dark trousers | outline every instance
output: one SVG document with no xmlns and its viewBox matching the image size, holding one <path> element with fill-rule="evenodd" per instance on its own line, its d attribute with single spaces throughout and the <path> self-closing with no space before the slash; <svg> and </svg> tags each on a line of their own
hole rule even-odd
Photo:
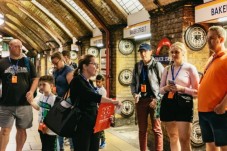
<svg viewBox="0 0 227 151">
<path fill-rule="evenodd" d="M 85 118 L 81 118 L 80 123 L 79 123 L 76 131 L 75 136 L 72 137 L 74 148 L 75 151 L 98 151 L 99 149 L 99 145 L 100 135 L 99 131 L 98 133 L 94 133 L 93 131 L 94 125 L 91 126 L 89 123 L 89 120 Z"/>
<path fill-rule="evenodd" d="M 162 151 L 163 149 L 163 137 L 162 132 L 160 118 L 154 119 L 154 109 L 153 109 L 148 105 L 151 103 L 152 99 L 150 98 L 146 98 L 144 99 L 140 99 L 140 101 L 136 104 L 137 114 L 138 123 L 139 129 L 139 138 L 140 150 L 142 151 L 146 151 L 147 145 L 147 136 L 148 118 L 149 113 L 152 126 L 152 130 L 154 134 L 155 138 L 155 150 L 158 151 Z"/>
<path fill-rule="evenodd" d="M 44 134 L 40 131 L 39 132 L 42 145 L 42 151 L 56 151 L 57 147 L 56 140 L 57 142 L 57 137 L 56 135 L 52 135 Z"/>
</svg>

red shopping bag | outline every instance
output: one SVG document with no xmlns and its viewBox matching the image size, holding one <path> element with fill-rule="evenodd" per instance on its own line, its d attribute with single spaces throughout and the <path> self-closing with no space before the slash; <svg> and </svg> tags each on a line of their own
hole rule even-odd
<svg viewBox="0 0 227 151">
<path fill-rule="evenodd" d="M 110 127 L 111 122 L 110 118 L 113 114 L 114 116 L 114 105 L 111 103 L 103 103 L 101 104 L 100 105 L 98 111 L 98 113 L 95 126 L 94 129 L 94 133 L 101 131 Z"/>
</svg>

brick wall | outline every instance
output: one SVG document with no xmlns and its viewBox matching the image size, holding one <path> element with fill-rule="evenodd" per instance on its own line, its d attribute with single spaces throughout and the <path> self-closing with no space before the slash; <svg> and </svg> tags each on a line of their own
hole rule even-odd
<svg viewBox="0 0 227 151">
<path fill-rule="evenodd" d="M 194 7 L 190 6 L 181 6 L 181 7 L 177 9 L 158 16 L 151 16 L 151 32 L 152 36 L 151 40 L 151 44 L 156 48 L 158 43 L 162 38 L 167 37 L 170 39 L 171 43 L 177 42 L 177 41 L 185 43 L 185 38 L 184 40 L 185 32 L 189 26 L 194 24 Z M 188 62 L 196 66 L 197 70 L 201 72 L 203 71 L 205 63 L 209 57 L 210 53 L 208 50 L 207 44 L 202 50 L 198 51 L 193 51 L 185 45 L 187 50 L 186 57 L 187 62 Z M 153 134 L 151 130 L 151 126 L 149 126 L 149 131 L 148 146 L 150 146 L 154 147 L 154 143 Z M 163 126 L 164 134 L 164 150 L 170 150 L 169 148 L 168 137 L 166 132 L 165 131 L 164 127 Z M 165 48 L 161 50 L 161 54 L 168 54 L 168 49 Z M 205 24 L 201 25 L 206 29 L 209 27 Z"/>
<path fill-rule="evenodd" d="M 194 7 L 190 6 L 183 6 L 175 10 L 171 11 L 173 12 L 168 12 L 163 15 L 155 16 L 151 16 L 151 32 L 152 36 L 151 40 L 151 44 L 156 48 L 158 43 L 163 37 L 167 37 L 170 39 L 171 43 L 177 42 L 177 41 L 185 43 L 185 38 L 184 40 L 185 32 L 189 26 L 194 24 Z M 198 71 L 202 72 L 204 68 L 204 66 L 210 54 L 207 45 L 201 50 L 199 51 L 193 51 L 185 44 L 187 49 L 187 53 L 186 58 L 187 62 L 194 64 L 197 68 Z M 168 49 L 162 49 L 160 54 L 168 54 Z M 201 25 L 206 29 L 209 27 L 205 24 Z"/>
</svg>

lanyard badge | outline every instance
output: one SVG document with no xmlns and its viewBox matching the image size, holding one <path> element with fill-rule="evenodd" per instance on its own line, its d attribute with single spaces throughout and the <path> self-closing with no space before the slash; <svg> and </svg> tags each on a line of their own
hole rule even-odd
<svg viewBox="0 0 227 151">
<path fill-rule="evenodd" d="M 145 93 L 146 91 L 146 84 L 141 84 L 141 92 Z"/>
<path fill-rule="evenodd" d="M 147 74 L 147 70 L 143 69 L 146 67 L 143 67 L 142 69 L 142 73 L 143 83 L 145 84 L 141 84 L 141 88 L 140 86 L 141 90 L 142 93 L 146 93 L 147 92 L 146 89 L 146 83 L 145 85 L 146 81 L 146 78 L 148 77 L 146 77 L 148 73 Z"/>
<path fill-rule="evenodd" d="M 16 74 L 18 71 L 18 64 L 19 60 L 17 60 L 16 65 L 12 64 L 10 57 L 8 58 L 11 65 L 14 71 L 14 72 L 11 79 L 11 83 L 16 84 L 18 81 L 18 76 L 17 78 Z"/>
<path fill-rule="evenodd" d="M 175 93 L 170 91 L 168 94 L 168 99 L 173 99 L 174 95 L 174 94 Z"/>
<path fill-rule="evenodd" d="M 13 75 L 11 81 L 12 83 L 16 84 L 18 80 L 17 77 L 18 76 Z"/>
</svg>

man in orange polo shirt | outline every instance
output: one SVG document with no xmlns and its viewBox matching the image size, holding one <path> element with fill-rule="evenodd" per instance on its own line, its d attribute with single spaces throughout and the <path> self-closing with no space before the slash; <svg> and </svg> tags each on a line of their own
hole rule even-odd
<svg viewBox="0 0 227 151">
<path fill-rule="evenodd" d="M 209 49 L 214 52 L 214 53 L 209 60 L 207 64 L 205 69 L 203 78 L 201 79 L 200 86 L 198 92 L 198 101 L 199 121 L 202 133 L 203 140 L 206 144 L 206 151 L 218 151 L 220 147 L 221 151 L 227 151 L 227 111 L 226 113 L 227 107 L 227 51 L 224 45 L 226 38 L 226 33 L 225 29 L 219 26 L 213 26 L 209 28 L 207 38 Z"/>
</svg>

